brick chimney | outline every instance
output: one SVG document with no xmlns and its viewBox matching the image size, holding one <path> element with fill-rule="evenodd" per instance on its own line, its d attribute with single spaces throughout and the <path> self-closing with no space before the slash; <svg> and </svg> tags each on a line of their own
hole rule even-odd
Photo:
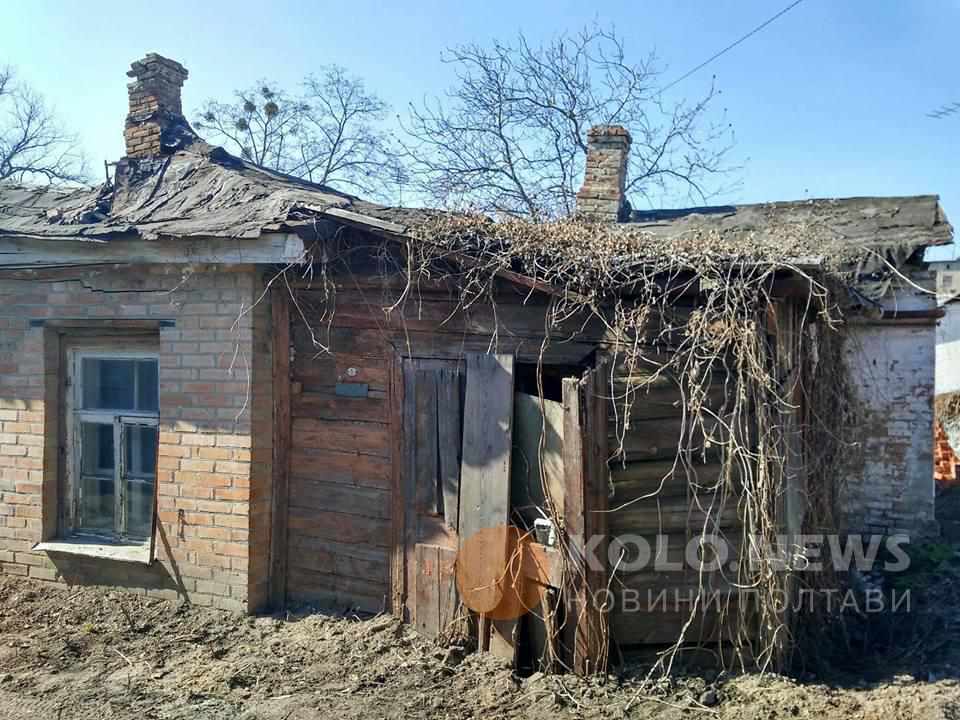
<svg viewBox="0 0 960 720">
<path fill-rule="evenodd" d="M 587 219 L 603 222 L 616 222 L 624 216 L 628 210 L 625 195 L 625 191 L 628 157 L 631 144 L 631 136 L 624 127 L 616 125 L 594 126 L 588 133 L 588 148 L 583 186 L 577 194 L 577 213 Z"/>
<path fill-rule="evenodd" d="M 170 142 L 170 134 L 179 134 L 184 129 L 189 130 L 189 125 L 183 116 L 181 98 L 181 89 L 189 72 L 179 63 L 151 52 L 140 60 L 133 62 L 127 76 L 136 79 L 128 84 L 129 110 L 125 127 L 126 154 L 128 158 L 146 158 L 160 155 L 164 147 L 177 146 L 177 141 Z"/>
</svg>

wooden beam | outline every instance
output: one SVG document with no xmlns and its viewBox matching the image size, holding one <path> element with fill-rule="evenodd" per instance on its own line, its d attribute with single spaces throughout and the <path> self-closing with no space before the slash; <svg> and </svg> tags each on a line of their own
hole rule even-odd
<svg viewBox="0 0 960 720">
<path fill-rule="evenodd" d="M 570 578 L 568 586 L 567 611 L 563 632 L 564 662 L 572 666 L 577 674 L 583 674 L 588 651 L 585 632 L 586 583 L 584 507 L 585 503 L 583 437 L 581 406 L 580 381 L 576 378 L 565 378 L 562 382 L 562 390 L 564 413 L 563 448 L 564 470 L 564 530 Z"/>
<path fill-rule="evenodd" d="M 325 210 L 324 215 L 345 221 L 349 225 L 361 228 L 374 235 L 398 242 L 405 242 L 411 238 L 406 227 L 336 208 Z M 548 295 L 580 302 L 589 305 L 587 298 L 564 288 L 554 286 L 547 282 L 504 268 L 500 268 L 494 271 L 495 276 L 524 288 L 541 292 Z M 480 261 L 462 252 L 447 250 L 443 254 L 444 259 L 453 261 L 465 267 L 477 267 L 483 265 Z"/>
<path fill-rule="evenodd" d="M 596 366 L 587 376 L 584 391 L 586 425 L 585 442 L 585 452 L 588 460 L 587 467 L 584 514 L 585 534 L 587 538 L 598 537 L 602 538 L 593 551 L 600 562 L 598 567 L 588 569 L 587 573 L 589 626 L 587 642 L 590 655 L 589 672 L 606 672 L 608 652 L 609 624 L 606 609 L 597 606 L 596 601 L 607 587 L 608 581 L 607 557 L 609 529 L 609 500 L 610 476 L 607 462 L 609 455 L 608 441 L 609 393 L 604 392 L 605 380 L 608 376 L 608 364 L 605 358 L 600 358 Z"/>
<path fill-rule="evenodd" d="M 272 319 L 273 402 L 274 408 L 273 416 L 272 497 L 271 555 L 270 561 L 270 605 L 275 608 L 284 607 L 286 603 L 288 540 L 288 495 L 289 461 L 291 441 L 291 420 L 290 333 L 289 297 L 286 288 L 274 287 L 270 292 Z"/>
<path fill-rule="evenodd" d="M 408 228 L 402 225 L 370 216 L 336 207 L 324 208 L 313 207 L 308 205 L 306 209 L 316 211 L 333 218 L 364 228 L 377 230 L 395 235 L 406 235 Z"/>
<path fill-rule="evenodd" d="M 79 267 L 118 263 L 133 264 L 171 263 L 282 264 L 294 263 L 303 259 L 305 248 L 304 241 L 294 233 L 267 233 L 255 238 L 162 238 L 158 240 L 119 239 L 106 243 L 89 243 L 67 240 L 40 240 L 16 237 L 0 237 L 0 268 L 61 267 Z"/>
<path fill-rule="evenodd" d="M 406 578 L 407 574 L 405 538 L 406 533 L 405 496 L 403 491 L 404 473 L 404 431 L 403 416 L 404 394 L 403 360 L 398 353 L 392 352 L 388 354 L 389 370 L 389 419 L 391 434 L 391 533 L 392 540 L 391 557 L 391 580 L 392 612 L 397 618 L 404 619 L 407 590 Z"/>
<path fill-rule="evenodd" d="M 81 267 L 71 266 L 62 267 L 52 266 L 47 266 L 35 268 L 26 268 L 0 267 L 0 278 L 5 279 L 32 281 L 67 281 L 84 279 L 97 276 L 106 273 L 129 269 L 134 266 L 128 263 L 107 263 L 103 264 L 86 264 Z"/>
<path fill-rule="evenodd" d="M 513 357 L 508 355 L 468 354 L 463 436 L 459 512 L 459 537 L 461 553 L 458 563 L 458 576 L 465 603 L 475 611 L 483 613 L 494 611 L 502 598 L 503 592 L 500 580 L 508 565 L 508 535 L 513 410 L 514 366 Z"/>
<path fill-rule="evenodd" d="M 576 674 L 587 674 L 606 671 L 607 618 L 595 604 L 595 593 L 606 587 L 606 545 L 602 542 L 596 552 L 603 565 L 600 569 L 590 568 L 585 548 L 594 535 L 607 535 L 607 420 L 608 408 L 601 389 L 606 365 L 602 363 L 582 380 L 569 378 L 563 379 L 564 429 L 564 480 L 565 488 L 564 521 L 570 574 L 566 624 L 564 630 L 565 645 Z"/>
</svg>

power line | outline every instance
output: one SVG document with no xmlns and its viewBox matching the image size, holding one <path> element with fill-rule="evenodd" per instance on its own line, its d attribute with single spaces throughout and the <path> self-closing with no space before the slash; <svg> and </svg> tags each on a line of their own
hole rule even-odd
<svg viewBox="0 0 960 720">
<path fill-rule="evenodd" d="M 750 31 L 706 60 L 689 71 L 659 91 L 664 92 L 681 82 L 754 35 L 759 32 L 802 2 L 804 0 L 795 0 L 791 4 Z"/>
<path fill-rule="evenodd" d="M 960 102 L 955 102 L 951 104 L 946 104 L 937 109 L 926 114 L 929 117 L 935 119 L 940 119 L 960 112 Z"/>
</svg>

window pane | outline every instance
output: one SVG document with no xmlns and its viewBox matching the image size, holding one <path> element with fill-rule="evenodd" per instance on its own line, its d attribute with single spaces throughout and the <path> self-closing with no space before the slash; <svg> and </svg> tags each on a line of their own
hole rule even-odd
<svg viewBox="0 0 960 720">
<path fill-rule="evenodd" d="M 81 426 L 80 437 L 81 446 L 80 473 L 80 524 L 82 529 L 107 530 L 114 530 L 114 516 L 115 485 L 114 476 L 114 430 L 113 425 L 83 422 Z"/>
<path fill-rule="evenodd" d="M 159 392 L 158 387 L 158 362 L 154 360 L 138 360 L 137 365 L 137 410 L 144 412 L 157 412 Z"/>
<path fill-rule="evenodd" d="M 106 424 L 87 422 L 81 422 L 81 473 L 85 475 L 114 478 L 114 429 L 112 424 Z"/>
<path fill-rule="evenodd" d="M 152 527 L 152 517 L 157 447 L 157 428 L 133 425 L 124 425 L 124 458 L 126 493 L 125 503 L 126 523 L 126 534 L 133 537 L 148 538 Z"/>
<path fill-rule="evenodd" d="M 107 409 L 134 410 L 134 381 L 135 361 L 126 359 L 84 358 L 82 362 L 83 409 Z"/>
<path fill-rule="evenodd" d="M 134 425 L 124 425 L 124 431 L 126 442 L 124 466 L 128 475 L 138 477 L 146 477 L 155 475 L 157 446 L 157 427 Z"/>
</svg>

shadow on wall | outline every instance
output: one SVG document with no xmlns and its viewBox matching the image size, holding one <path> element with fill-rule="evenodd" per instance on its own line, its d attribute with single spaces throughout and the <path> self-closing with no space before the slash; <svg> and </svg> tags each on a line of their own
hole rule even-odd
<svg viewBox="0 0 960 720">
<path fill-rule="evenodd" d="M 63 582 L 71 586 L 108 586 L 131 590 L 150 591 L 152 596 L 161 595 L 171 599 L 188 599 L 188 591 L 172 553 L 163 524 L 158 524 L 156 537 L 158 545 L 157 554 L 164 562 L 155 561 L 149 564 L 90 557 L 56 552 L 47 552 L 47 555 Z"/>
</svg>

